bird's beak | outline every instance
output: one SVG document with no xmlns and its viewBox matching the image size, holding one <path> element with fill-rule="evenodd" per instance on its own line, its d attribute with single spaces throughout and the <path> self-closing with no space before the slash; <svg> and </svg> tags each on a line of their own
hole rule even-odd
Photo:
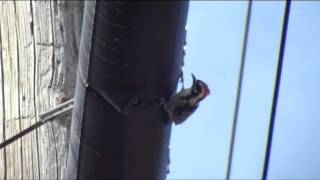
<svg viewBox="0 0 320 180">
<path fill-rule="evenodd" d="M 196 80 L 196 79 L 193 73 L 191 73 L 193 80 L 193 84 L 195 84 Z"/>
</svg>

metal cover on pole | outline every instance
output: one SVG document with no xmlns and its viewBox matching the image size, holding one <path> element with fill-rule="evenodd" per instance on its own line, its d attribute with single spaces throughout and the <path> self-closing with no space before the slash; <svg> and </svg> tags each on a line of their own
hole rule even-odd
<svg viewBox="0 0 320 180">
<path fill-rule="evenodd" d="M 157 1 L 153 2 L 143 1 L 134 2 L 94 1 L 86 1 L 80 48 L 80 58 L 77 75 L 75 99 L 68 157 L 67 174 L 68 179 L 97 178 L 140 178 L 165 179 L 169 160 L 169 149 L 171 126 L 161 107 L 153 102 L 160 98 L 168 99 L 175 93 L 183 61 L 183 48 L 186 36 L 185 28 L 189 1 Z"/>
</svg>

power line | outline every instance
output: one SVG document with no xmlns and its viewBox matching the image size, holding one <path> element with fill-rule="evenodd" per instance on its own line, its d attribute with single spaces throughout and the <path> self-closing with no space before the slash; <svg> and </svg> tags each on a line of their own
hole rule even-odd
<svg viewBox="0 0 320 180">
<path fill-rule="evenodd" d="M 280 85 L 281 79 L 281 74 L 282 70 L 283 60 L 285 49 L 286 40 L 287 32 L 289 17 L 290 12 L 291 0 L 287 0 L 286 3 L 283 23 L 280 46 L 278 61 L 276 78 L 274 91 L 272 107 L 272 111 L 271 111 L 269 127 L 268 134 L 267 144 L 265 157 L 263 171 L 262 180 L 266 180 L 268 173 L 268 172 L 271 150 L 273 133 L 275 121 L 276 112 Z"/>
<path fill-rule="evenodd" d="M 245 67 L 245 63 L 247 48 L 248 39 L 250 23 L 251 15 L 252 4 L 252 0 L 249 0 L 248 5 L 247 11 L 245 28 L 244 32 L 243 47 L 242 51 L 240 68 L 239 75 L 237 92 L 235 106 L 233 119 L 232 130 L 231 138 L 230 143 L 229 152 L 227 169 L 226 176 L 226 180 L 230 179 L 232 164 L 234 148 L 236 132 L 237 128 L 237 124 L 239 111 L 241 95 L 243 76 Z"/>
</svg>

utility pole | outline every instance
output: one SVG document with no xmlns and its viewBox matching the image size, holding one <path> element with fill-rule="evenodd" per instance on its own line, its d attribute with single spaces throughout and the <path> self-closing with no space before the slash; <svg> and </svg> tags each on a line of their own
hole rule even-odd
<svg viewBox="0 0 320 180">
<path fill-rule="evenodd" d="M 128 1 L 86 1 L 80 49 L 80 57 L 77 75 L 76 89 L 68 159 L 67 178 L 71 179 L 94 178 L 136 178 L 165 179 L 167 174 L 170 160 L 169 153 L 171 126 L 163 112 L 163 108 L 155 103 L 160 98 L 169 99 L 175 92 L 182 69 L 186 34 L 185 30 L 189 1 L 140 1 L 136 2 Z"/>
</svg>

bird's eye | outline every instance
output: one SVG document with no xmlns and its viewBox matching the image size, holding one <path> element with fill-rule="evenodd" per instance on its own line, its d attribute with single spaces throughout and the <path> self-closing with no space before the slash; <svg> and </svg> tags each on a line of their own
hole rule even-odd
<svg viewBox="0 0 320 180">
<path fill-rule="evenodd" d="M 198 84 L 197 81 L 192 87 L 191 89 L 193 94 L 197 94 L 198 92 L 198 86 L 197 88 Z"/>
<path fill-rule="evenodd" d="M 198 93 L 198 89 L 197 86 L 196 86 L 192 88 L 192 92 L 193 94 L 197 94 Z"/>
<path fill-rule="evenodd" d="M 197 88 L 197 91 L 201 93 L 203 93 L 205 90 L 206 86 L 203 82 L 199 81 Z"/>
<path fill-rule="evenodd" d="M 202 87 L 202 83 L 200 81 L 196 81 L 192 89 L 192 92 L 195 94 L 199 94 L 197 93 L 201 92 Z"/>
</svg>

